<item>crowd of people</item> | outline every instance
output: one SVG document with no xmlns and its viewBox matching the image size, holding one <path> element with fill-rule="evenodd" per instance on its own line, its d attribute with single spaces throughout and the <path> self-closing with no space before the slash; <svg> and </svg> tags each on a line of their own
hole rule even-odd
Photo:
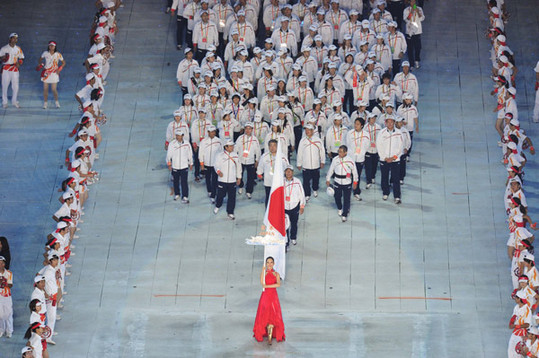
<svg viewBox="0 0 539 358">
<path fill-rule="evenodd" d="M 537 230 L 536 225 L 528 214 L 529 208 L 524 189 L 524 171 L 527 160 L 525 151 L 534 156 L 535 150 L 532 142 L 521 127 L 516 99 L 516 75 L 518 70 L 515 64 L 515 56 L 508 43 L 508 36 L 505 30 L 509 17 L 503 0 L 487 0 L 489 21 L 488 38 L 491 42 L 492 78 L 495 86 L 491 93 L 496 99 L 495 113 L 497 113 L 495 127 L 501 139 L 498 144 L 502 149 L 502 161 L 508 174 L 504 196 L 505 209 L 508 217 L 509 238 L 507 242 L 508 254 L 511 264 L 510 274 L 513 288 L 511 296 L 516 303 L 508 325 L 512 332 L 508 346 L 508 357 L 539 357 L 539 312 L 536 311 L 539 298 L 539 273 L 536 269 L 533 244 L 535 237 L 528 229 Z M 539 73 L 539 61 L 534 70 Z M 536 92 L 539 85 L 536 81 Z"/>
<path fill-rule="evenodd" d="M 43 257 L 43 267 L 36 275 L 33 280 L 34 289 L 28 302 L 29 314 L 29 325 L 24 336 L 27 342 L 21 353 L 23 358 L 49 358 L 48 345 L 56 345 L 53 339 L 57 334 L 56 323 L 62 319 L 58 311 L 63 308 L 66 291 L 66 277 L 70 275 L 70 259 L 75 256 L 73 240 L 78 238 L 77 232 L 81 229 L 84 204 L 88 197 L 89 187 L 99 179 L 98 174 L 94 169 L 94 162 L 99 159 L 98 149 L 101 141 L 100 125 L 106 123 L 107 119 L 101 108 L 104 99 L 106 80 L 114 47 L 115 36 L 117 32 L 116 11 L 122 4 L 119 0 L 108 1 L 99 0 L 95 3 L 98 9 L 90 32 L 90 47 L 86 61 L 85 86 L 75 94 L 75 98 L 79 103 L 82 114 L 69 135 L 75 142 L 65 151 L 65 162 L 68 172 L 61 184 L 58 209 L 52 216 L 54 227 L 52 232 L 47 236 Z M 12 86 L 12 103 L 14 107 L 21 108 L 17 99 L 19 73 L 24 57 L 22 50 L 17 46 L 18 34 L 12 33 L 9 37 L 9 43 L 0 49 L 0 59 L 2 63 L 2 98 L 4 109 L 8 106 L 8 85 Z M 1 238 L 0 273 L 0 337 L 4 335 L 9 339 L 13 333 L 13 310 L 11 296 L 11 289 L 13 285 L 13 274 L 8 270 L 10 261 L 9 248 L 6 238 Z M 44 109 L 48 108 L 48 94 L 49 84 L 53 93 L 56 107 L 60 107 L 56 86 L 60 79 L 59 75 L 66 62 L 58 51 L 56 41 L 49 41 L 47 50 L 40 56 L 36 70 L 41 72 L 41 79 L 44 85 Z"/>
<path fill-rule="evenodd" d="M 417 78 L 412 72 L 420 68 L 422 22 L 426 18 L 416 0 L 396 1 L 377 0 L 365 1 L 326 0 L 307 2 L 303 0 L 290 4 L 285 0 L 241 0 L 232 3 L 228 0 L 173 0 L 168 11 L 177 16 L 177 46 L 185 53 L 177 69 L 177 81 L 182 94 L 181 106 L 172 113 L 174 118 L 167 127 L 165 141 L 166 161 L 172 175 L 174 199 L 189 204 L 189 186 L 188 171 L 194 169 L 194 182 L 205 180 L 207 194 L 217 215 L 227 196 L 227 216 L 235 220 L 236 193 L 250 200 L 258 181 L 265 187 L 266 206 L 270 190 L 277 147 L 280 142 L 285 164 L 285 204 L 290 223 L 289 240 L 296 245 L 298 219 L 308 202 L 319 195 L 321 174 L 328 163 L 325 178 L 328 194 L 334 197 L 339 217 L 344 223 L 349 218 L 352 196 L 360 202 L 362 190 L 375 185 L 379 167 L 383 201 L 387 200 L 392 192 L 395 204 L 402 203 L 401 187 L 404 183 L 407 163 L 412 152 L 414 134 L 419 131 L 418 111 L 419 87 Z M 302 181 L 294 177 L 296 167 L 302 174 Z M 365 168 L 365 184 L 360 188 L 360 178 Z"/>
</svg>

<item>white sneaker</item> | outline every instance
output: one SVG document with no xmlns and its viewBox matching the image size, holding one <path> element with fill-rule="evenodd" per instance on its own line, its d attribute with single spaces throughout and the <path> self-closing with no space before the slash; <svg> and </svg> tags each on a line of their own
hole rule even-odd
<svg viewBox="0 0 539 358">
<path fill-rule="evenodd" d="M 375 184 L 375 179 L 372 179 L 371 182 L 371 184 Z"/>
<path fill-rule="evenodd" d="M 175 195 L 174 200 L 176 201 L 181 197 L 179 195 Z"/>
<path fill-rule="evenodd" d="M 75 252 L 71 252 L 70 255 L 71 256 L 76 256 L 76 253 Z"/>
<path fill-rule="evenodd" d="M 365 189 L 369 189 L 372 185 L 371 183 L 368 183 L 365 188 Z"/>
<path fill-rule="evenodd" d="M 400 180 L 400 185 L 403 185 L 404 183 L 404 181 L 402 180 Z"/>
<path fill-rule="evenodd" d="M 67 263 L 65 265 L 66 268 L 70 268 L 73 266 L 71 264 Z"/>
<path fill-rule="evenodd" d="M 187 204 L 189 203 L 189 199 L 187 197 L 183 197 L 182 199 L 182 203 Z"/>
<path fill-rule="evenodd" d="M 208 192 L 208 197 L 211 197 L 212 193 L 210 192 Z"/>
<path fill-rule="evenodd" d="M 415 61 L 415 68 L 418 69 L 420 68 L 420 62 L 419 61 Z"/>
<path fill-rule="evenodd" d="M 342 210 L 338 210 L 338 215 L 341 216 L 342 216 Z"/>
<path fill-rule="evenodd" d="M 235 220 L 235 218 L 234 214 L 228 214 L 228 218 L 232 220 Z"/>
<path fill-rule="evenodd" d="M 307 203 L 310 199 L 310 196 L 306 196 L 305 199 Z"/>
<path fill-rule="evenodd" d="M 56 345 L 56 343 L 50 338 L 46 340 L 47 343 L 52 345 Z"/>
<path fill-rule="evenodd" d="M 99 159 L 100 157 L 99 153 L 97 153 L 94 155 L 94 159 Z"/>
<path fill-rule="evenodd" d="M 361 201 L 362 199 L 359 194 L 355 194 L 354 197 L 355 197 L 357 201 Z"/>
<path fill-rule="evenodd" d="M 388 199 L 388 195 L 383 195 L 383 199 L 384 201 Z"/>
<path fill-rule="evenodd" d="M 13 104 L 16 108 L 20 108 L 20 106 L 19 102 L 17 102 Z"/>
<path fill-rule="evenodd" d="M 409 162 L 410 161 L 410 157 L 408 155 L 406 158 L 406 162 Z"/>
<path fill-rule="evenodd" d="M 347 221 L 347 217 L 345 216 L 341 216 L 341 218 L 342 222 L 346 222 Z"/>
<path fill-rule="evenodd" d="M 318 191 L 313 191 L 313 195 L 315 198 L 318 197 Z"/>
<path fill-rule="evenodd" d="M 291 241 L 293 245 L 297 245 L 297 241 L 295 240 L 291 240 Z"/>
<path fill-rule="evenodd" d="M 3 337 L 4 333 L 5 332 L 0 332 L 0 338 Z"/>
<path fill-rule="evenodd" d="M 215 204 L 215 198 L 210 198 L 210 202 L 213 204 Z"/>
<path fill-rule="evenodd" d="M 74 249 L 72 250 L 76 249 L 76 246 L 72 244 L 70 245 L 70 249 Z"/>
<path fill-rule="evenodd" d="M 240 195 L 244 194 L 243 193 L 243 188 L 239 188 L 238 193 Z"/>
<path fill-rule="evenodd" d="M 53 336 L 57 336 L 58 334 L 58 333 L 56 330 L 53 334 Z"/>
<path fill-rule="evenodd" d="M 11 338 L 12 336 L 12 332 L 8 332 L 7 334 L 6 332 L 6 338 Z"/>
<path fill-rule="evenodd" d="M 71 272 L 67 271 L 65 273 L 66 276 L 70 276 L 71 274 Z"/>
<path fill-rule="evenodd" d="M 58 321 L 62 319 L 62 317 L 61 316 L 57 314 L 56 319 L 56 321 Z"/>
<path fill-rule="evenodd" d="M 252 194 L 250 193 L 246 193 L 246 197 L 249 199 L 253 198 L 252 197 Z"/>
<path fill-rule="evenodd" d="M 401 199 L 400 198 L 396 198 L 395 200 L 395 204 L 399 205 L 400 203 L 401 205 Z"/>
<path fill-rule="evenodd" d="M 215 207 L 213 210 L 213 213 L 216 214 L 219 212 L 219 208 Z"/>
<path fill-rule="evenodd" d="M 4 104 L 3 105 L 4 110 L 6 108 L 8 108 L 8 104 L 6 103 Z M 1 337 L 1 336 L 0 335 L 0 337 Z"/>
<path fill-rule="evenodd" d="M 59 101 L 55 101 L 56 108 L 60 108 L 60 104 Z"/>
<path fill-rule="evenodd" d="M 62 304 L 58 304 L 57 307 L 59 309 L 63 309 L 64 307 L 64 305 Z"/>
<path fill-rule="evenodd" d="M 45 101 L 42 108 L 45 109 L 49 108 L 48 107 L 48 103 L 46 102 Z"/>
</svg>

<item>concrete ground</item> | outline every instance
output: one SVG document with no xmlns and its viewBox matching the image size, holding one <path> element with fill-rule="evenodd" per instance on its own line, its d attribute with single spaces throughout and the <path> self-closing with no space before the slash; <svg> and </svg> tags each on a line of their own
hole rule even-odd
<svg viewBox="0 0 539 358">
<path fill-rule="evenodd" d="M 415 135 L 414 149 L 400 207 L 382 201 L 380 188 L 363 191 L 363 202 L 354 202 L 349 222 L 342 224 L 330 199 L 323 193 L 309 203 L 300 222 L 298 243 L 287 256 L 287 278 L 279 292 L 288 340 L 270 347 L 252 339 L 252 327 L 260 293 L 259 275 L 264 249 L 246 245 L 243 239 L 258 232 L 263 215 L 263 190 L 259 184 L 251 201 L 239 197 L 234 223 L 222 213 L 214 217 L 203 184 L 195 184 L 190 174 L 191 204 L 184 205 L 170 198 L 163 149 L 165 129 L 181 99 L 174 77 L 180 54 L 175 48 L 175 19 L 165 14 L 162 2 L 133 0 L 119 11 L 119 31 L 104 107 L 111 122 L 102 128 L 104 138 L 97 167 L 103 180 L 92 186 L 68 283 L 66 301 L 51 357 L 206 357 L 271 356 L 428 357 L 504 357 L 510 332 L 506 325 L 511 313 L 509 266 L 505 245 L 507 233 L 502 199 L 506 172 L 500 162 L 492 110 L 489 46 L 483 35 L 486 25 L 484 1 L 455 2 L 432 0 L 425 4 L 422 69 L 416 71 L 420 84 L 420 133 Z M 27 305 L 33 276 L 40 269 L 45 236 L 54 228 L 51 215 L 58 207 L 58 184 L 67 176 L 62 154 L 72 142 L 66 135 L 80 115 L 72 95 L 83 85 L 83 62 L 88 46 L 88 33 L 94 9 L 93 2 L 36 2 L 8 0 L 0 3 L 0 39 L 18 31 L 26 59 L 21 75 L 20 109 L 0 110 L 0 233 L 11 239 L 14 279 L 15 337 L 0 339 L 0 357 L 15 357 L 19 354 L 29 316 Z M 534 140 L 538 130 L 529 120 L 533 107 L 534 65 L 538 58 L 538 11 L 533 0 L 509 2 L 508 41 L 516 56 L 519 71 L 517 91 L 522 126 Z M 55 39 L 68 64 L 62 75 L 60 87 L 62 109 L 42 110 L 41 85 L 34 65 L 49 39 Z M 531 157 L 526 172 L 526 188 L 533 218 L 538 191 L 535 158 Z"/>
</svg>

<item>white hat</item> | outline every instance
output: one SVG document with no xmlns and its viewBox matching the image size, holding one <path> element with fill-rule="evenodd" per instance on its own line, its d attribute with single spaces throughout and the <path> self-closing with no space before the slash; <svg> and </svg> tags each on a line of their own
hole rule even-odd
<svg viewBox="0 0 539 358">
<path fill-rule="evenodd" d="M 304 128 L 305 129 L 307 129 L 314 130 L 314 126 L 311 124 L 309 123 L 305 125 Z"/>
<path fill-rule="evenodd" d="M 239 33 L 237 29 L 235 28 L 233 28 L 230 33 L 231 36 L 235 35 L 239 35 Z"/>
<path fill-rule="evenodd" d="M 178 109 L 179 110 L 175 110 L 173 113 L 173 116 L 176 117 L 178 117 L 182 115 L 182 111 Z"/>
<path fill-rule="evenodd" d="M 411 100 L 413 99 L 413 95 L 411 93 L 407 92 L 405 92 L 402 97 L 404 101 L 405 100 Z"/>
<path fill-rule="evenodd" d="M 389 22 L 388 22 L 387 26 L 390 27 L 397 27 L 397 23 L 395 21 L 391 21 Z"/>
<path fill-rule="evenodd" d="M 512 119 L 511 119 L 509 123 L 514 126 L 519 126 L 520 124 L 519 120 L 514 118 Z"/>
<path fill-rule="evenodd" d="M 277 99 L 277 101 L 282 102 L 286 102 L 286 96 L 278 96 Z"/>
<path fill-rule="evenodd" d="M 26 346 L 22 348 L 21 353 L 22 354 L 24 354 L 28 352 L 32 352 L 34 350 L 30 347 L 28 346 Z"/>
<path fill-rule="evenodd" d="M 293 172 L 294 169 L 292 165 L 288 164 L 287 166 L 286 164 L 285 171 L 288 170 L 292 170 Z"/>
<path fill-rule="evenodd" d="M 266 38 L 265 41 L 265 43 L 268 43 L 273 44 L 273 42 L 271 38 Z"/>
<path fill-rule="evenodd" d="M 242 10 L 244 9 L 241 10 L 240 9 L 237 13 L 238 18 L 240 16 L 246 16 L 246 14 L 244 10 Z"/>
<path fill-rule="evenodd" d="M 200 112 L 207 113 L 206 109 L 204 108 L 206 107 L 200 107 L 199 109 L 198 107 L 198 112 Z"/>
<path fill-rule="evenodd" d="M 516 150 L 517 148 L 517 147 L 516 143 L 512 142 L 510 142 L 507 144 L 507 148 L 512 150 Z"/>
<path fill-rule="evenodd" d="M 533 255 L 529 253 L 528 253 L 524 255 L 524 259 L 531 260 L 529 261 L 534 261 L 534 255 Z"/>
<path fill-rule="evenodd" d="M 255 104 L 255 105 L 258 104 L 258 99 L 255 97 L 254 97 L 250 99 L 249 98 L 248 103 Z"/>
<path fill-rule="evenodd" d="M 344 35 L 343 38 L 345 40 L 351 40 L 352 38 L 351 34 L 348 34 L 348 33 Z M 363 43 L 363 42 L 364 41 L 360 42 Z"/>
<path fill-rule="evenodd" d="M 274 52 L 270 50 L 266 50 L 268 51 L 265 51 L 264 56 L 268 57 L 272 57 L 274 56 Z"/>
<path fill-rule="evenodd" d="M 388 102 L 386 105 L 386 107 L 389 107 L 394 108 L 395 106 L 393 102 Z"/>
<path fill-rule="evenodd" d="M 244 126 L 245 127 L 249 127 L 253 128 L 254 124 L 253 123 L 249 121 L 250 122 L 246 122 Z"/>
<path fill-rule="evenodd" d="M 177 135 L 184 136 L 185 134 L 183 130 L 181 129 L 176 129 L 175 131 L 175 135 Z"/>
<path fill-rule="evenodd" d="M 78 131 L 77 135 L 80 137 L 84 135 L 88 135 L 89 134 L 87 130 L 85 129 L 80 129 L 82 130 Z"/>
<path fill-rule="evenodd" d="M 319 8 L 321 9 L 318 9 L 317 14 L 318 15 L 325 15 L 325 10 L 323 8 Z"/>
<path fill-rule="evenodd" d="M 331 62 L 328 66 L 328 68 L 332 69 L 331 68 L 337 69 L 335 68 L 337 68 L 337 64 L 335 62 Z"/>
<path fill-rule="evenodd" d="M 184 101 L 185 100 L 187 99 L 192 100 L 192 96 L 189 94 L 185 94 L 183 97 Z"/>
<path fill-rule="evenodd" d="M 282 107 L 278 109 L 277 112 L 279 114 L 286 114 L 286 112 L 287 112 L 285 108 Z"/>
<path fill-rule="evenodd" d="M 280 18 L 281 22 L 281 23 L 285 21 L 288 21 L 289 23 L 290 19 L 290 18 L 286 16 L 283 16 Z"/>
<path fill-rule="evenodd" d="M 516 88 L 512 87 L 511 86 L 508 90 L 508 94 L 509 93 L 514 96 L 517 93 Z"/>
<path fill-rule="evenodd" d="M 48 260 L 57 259 L 59 259 L 59 256 L 57 254 L 58 252 L 54 250 L 51 250 L 48 256 Z"/>
<path fill-rule="evenodd" d="M 6 260 L 4 256 L 0 256 L 0 261 L 2 261 L 6 262 Z"/>
<path fill-rule="evenodd" d="M 262 51 L 259 47 L 255 47 L 253 50 L 253 53 L 256 54 L 261 53 Z"/>
<path fill-rule="evenodd" d="M 184 54 L 188 54 L 187 53 L 192 51 L 192 49 L 188 47 L 187 46 L 184 50 Z"/>
<path fill-rule="evenodd" d="M 216 131 L 216 127 L 212 124 L 210 125 L 208 125 L 207 130 L 208 132 L 215 131 Z"/>
<path fill-rule="evenodd" d="M 369 21 L 365 19 L 365 20 L 362 21 L 361 24 L 363 28 L 368 28 L 370 27 L 370 23 Z"/>
<path fill-rule="evenodd" d="M 256 112 L 254 116 L 254 121 L 257 122 L 261 122 L 262 120 L 262 114 L 260 112 Z"/>
<path fill-rule="evenodd" d="M 403 61 L 402 64 L 403 68 L 405 66 L 410 67 L 410 63 L 407 61 Z"/>
<path fill-rule="evenodd" d="M 373 9 L 372 13 L 373 15 L 381 12 L 380 9 L 376 8 L 374 9 Z"/>
<path fill-rule="evenodd" d="M 506 37 L 503 35 L 498 35 L 496 38 L 496 40 L 500 42 L 504 42 L 506 41 Z"/>
<path fill-rule="evenodd" d="M 338 114 L 336 114 L 333 119 L 333 121 L 337 121 L 338 120 L 342 121 L 343 118 L 342 115 Z"/>
<path fill-rule="evenodd" d="M 238 72 L 238 67 L 234 65 L 233 65 L 230 70 L 230 73 L 237 72 Z"/>
<path fill-rule="evenodd" d="M 307 82 L 307 77 L 302 75 L 303 76 L 301 76 L 298 78 L 299 82 Z"/>
<path fill-rule="evenodd" d="M 17 33 L 11 33 L 9 36 L 9 38 L 16 37 L 18 38 L 19 37 Z"/>
<path fill-rule="evenodd" d="M 353 9 L 351 11 L 350 9 L 349 15 L 351 16 L 355 15 L 359 15 L 359 12 L 357 10 Z"/>
<path fill-rule="evenodd" d="M 228 139 L 225 143 L 224 146 L 230 146 L 230 145 L 234 146 L 235 144 L 233 140 L 232 139 Z"/>
<path fill-rule="evenodd" d="M 34 277 L 34 283 L 37 283 L 41 281 L 45 280 L 45 277 L 41 275 L 38 275 Z"/>
<path fill-rule="evenodd" d="M 366 101 L 363 100 L 359 102 L 359 106 L 361 106 L 366 107 L 370 104 Z"/>
<path fill-rule="evenodd" d="M 273 120 L 271 123 L 272 126 L 280 126 L 280 121 L 276 120 Z"/>
<path fill-rule="evenodd" d="M 332 186 L 328 186 L 326 190 L 327 195 L 331 197 L 333 197 L 335 193 L 335 192 Z"/>
<path fill-rule="evenodd" d="M 309 31 L 314 31 L 314 32 L 318 31 L 318 26 L 316 24 L 312 24 L 311 26 L 310 24 Z"/>
<path fill-rule="evenodd" d="M 523 290 L 519 290 L 516 294 L 516 298 L 517 297 L 521 299 L 526 299 L 526 296 L 524 292 L 521 291 Z"/>
<path fill-rule="evenodd" d="M 93 72 L 89 72 L 91 73 L 86 74 L 85 78 L 87 82 L 92 80 L 92 79 L 96 77 L 96 76 Z"/>
<path fill-rule="evenodd" d="M 94 103 L 90 100 L 86 100 L 83 104 L 83 108 L 89 107 L 89 106 L 93 104 Z"/>
<path fill-rule="evenodd" d="M 539 334 L 539 328 L 537 326 L 533 326 L 528 329 L 528 333 L 538 336 Z"/>
<path fill-rule="evenodd" d="M 63 221 L 59 221 L 61 222 L 58 222 L 56 227 L 58 228 L 56 229 L 61 229 L 65 228 L 69 226 L 67 222 Z"/>
<path fill-rule="evenodd" d="M 73 168 L 77 168 L 81 165 L 81 161 L 78 159 L 77 159 L 72 162 L 71 163 L 71 167 Z M 72 194 L 71 195 L 72 197 Z"/>
<path fill-rule="evenodd" d="M 342 106 L 342 102 L 339 100 L 335 100 L 337 101 L 334 101 L 331 105 L 334 107 Z"/>
<path fill-rule="evenodd" d="M 313 105 L 320 104 L 321 104 L 321 100 L 319 98 L 315 98 L 313 101 Z"/>
</svg>

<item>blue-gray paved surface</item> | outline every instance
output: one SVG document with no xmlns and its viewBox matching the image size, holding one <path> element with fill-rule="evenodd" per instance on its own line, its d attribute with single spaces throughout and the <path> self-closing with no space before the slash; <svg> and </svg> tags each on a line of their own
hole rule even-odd
<svg viewBox="0 0 539 358">
<path fill-rule="evenodd" d="M 342 225 L 325 193 L 310 202 L 300 223 L 298 245 L 288 254 L 287 280 L 279 291 L 286 326 L 287 342 L 269 347 L 250 338 L 260 290 L 258 280 L 263 250 L 243 244 L 246 237 L 257 232 L 263 215 L 263 194 L 259 185 L 252 201 L 239 197 L 235 222 L 213 215 L 202 185 L 191 182 L 191 203 L 187 206 L 170 200 L 163 148 L 164 131 L 173 111 L 179 104 L 179 93 L 174 77 L 180 54 L 175 48 L 175 20 L 163 12 L 164 4 L 151 1 L 128 1 L 118 14 L 120 28 L 104 106 L 111 122 L 102 128 L 104 137 L 97 166 L 103 179 L 91 189 L 67 287 L 68 295 L 50 357 L 154 357 L 166 354 L 176 356 L 320 356 L 329 353 L 350 356 L 392 355 L 402 357 L 506 356 L 507 322 L 511 311 L 509 265 L 505 252 L 506 226 L 502 200 L 505 176 L 493 124 L 489 46 L 483 35 L 486 25 L 484 1 L 448 2 L 430 0 L 425 7 L 422 68 L 416 72 L 420 83 L 421 134 L 417 135 L 400 208 L 381 200 L 380 189 L 364 191 L 362 203 L 354 202 L 350 221 Z M 92 1 L 34 3 L 26 0 L 0 3 L 0 38 L 16 30 L 27 59 L 21 74 L 20 109 L 0 110 L 0 231 L 11 240 L 14 272 L 15 337 L 0 339 L 0 357 L 18 357 L 29 313 L 26 307 L 34 274 L 41 266 L 42 245 L 53 226 L 50 216 L 58 208 L 58 183 L 67 175 L 62 160 L 64 150 L 73 142 L 66 135 L 79 115 L 73 95 L 83 84 L 83 63 L 88 45 L 88 33 L 94 9 Z M 534 139 L 538 130 L 528 121 L 533 107 L 534 65 L 538 58 L 537 6 L 530 0 L 509 3 L 508 43 L 515 52 L 520 71 L 517 80 L 519 110 L 523 129 Z M 41 110 L 41 84 L 33 67 L 49 39 L 55 39 L 68 62 L 60 86 L 61 109 Z M 526 185 L 532 216 L 537 198 L 536 161 L 532 156 L 527 166 Z M 449 300 L 379 299 L 386 296 L 444 298 Z"/>
</svg>

